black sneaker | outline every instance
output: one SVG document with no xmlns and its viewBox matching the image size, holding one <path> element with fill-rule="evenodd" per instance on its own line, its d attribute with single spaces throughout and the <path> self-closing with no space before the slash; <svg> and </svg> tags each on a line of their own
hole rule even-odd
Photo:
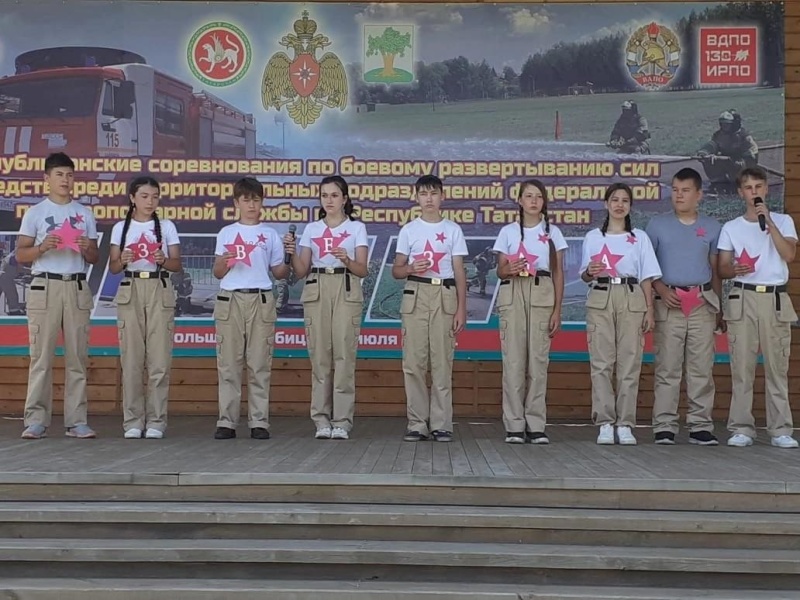
<svg viewBox="0 0 800 600">
<path fill-rule="evenodd" d="M 259 439 L 263 440 L 270 439 L 270 434 L 268 430 L 264 428 L 252 428 L 250 436 L 252 439 Z"/>
<path fill-rule="evenodd" d="M 690 433 L 689 438 L 689 443 L 704 446 L 716 446 L 719 444 L 718 440 L 711 432 L 707 431 L 699 431 Z"/>
<path fill-rule="evenodd" d="M 433 441 L 440 442 L 453 442 L 453 433 L 445 430 L 436 430 L 432 432 Z"/>
<path fill-rule="evenodd" d="M 226 427 L 217 427 L 216 432 L 215 430 L 214 438 L 218 440 L 225 439 L 231 439 L 236 438 L 236 433 L 235 429 L 230 428 Z"/>
<path fill-rule="evenodd" d="M 662 445 L 675 445 L 675 434 L 671 432 L 666 431 L 662 431 L 655 434 L 655 444 Z"/>
<path fill-rule="evenodd" d="M 506 432 L 505 442 L 512 444 L 525 444 L 525 432 Z"/>
<path fill-rule="evenodd" d="M 404 436 L 403 440 L 409 442 L 415 442 L 427 440 L 428 436 L 419 432 L 415 431 L 407 431 Z"/>
<path fill-rule="evenodd" d="M 527 441 L 532 444 L 539 444 L 544 445 L 549 444 L 549 439 L 544 432 L 526 432 Z"/>
</svg>

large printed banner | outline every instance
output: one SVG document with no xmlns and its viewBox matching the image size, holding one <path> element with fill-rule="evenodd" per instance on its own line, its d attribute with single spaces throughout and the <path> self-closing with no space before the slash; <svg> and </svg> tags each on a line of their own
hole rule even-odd
<svg viewBox="0 0 800 600">
<path fill-rule="evenodd" d="M 500 227 L 519 218 L 514 200 L 520 181 L 539 177 L 549 189 L 551 220 L 567 235 L 564 329 L 553 342 L 554 359 L 585 360 L 585 285 L 578 276 L 583 235 L 604 220 L 603 192 L 608 184 L 622 179 L 634 188 L 633 223 L 643 229 L 652 215 L 670 210 L 670 177 L 682 167 L 695 167 L 705 178 L 703 210 L 724 222 L 743 210 L 732 181 L 740 167 L 759 164 L 770 173 L 769 207 L 782 212 L 784 191 L 783 4 L 779 2 L 591 5 L 450 5 L 132 2 L 0 2 L 0 303 L 0 353 L 27 353 L 25 302 L 31 272 L 14 259 L 17 228 L 26 209 L 47 194 L 41 175 L 44 156 L 57 150 L 70 154 L 78 165 L 75 197 L 93 208 L 101 233 L 101 261 L 89 274 L 95 297 L 91 343 L 95 355 L 117 352 L 115 296 L 120 279 L 106 270 L 110 228 L 125 215 L 127 181 L 141 173 L 153 174 L 162 184 L 161 216 L 175 221 L 181 236 L 185 271 L 172 277 L 178 296 L 175 353 L 212 356 L 216 348 L 212 315 L 218 283 L 211 274 L 215 232 L 237 218 L 232 202 L 233 181 L 244 175 L 257 176 L 266 187 L 262 217 L 282 234 L 294 223 L 299 232 L 316 217 L 319 179 L 332 173 L 344 175 L 370 236 L 370 275 L 366 280 L 361 355 L 378 357 L 399 355 L 401 285 L 390 274 L 399 227 L 417 216 L 412 183 L 422 174 L 437 174 L 445 180 L 445 214 L 463 227 L 468 243 L 468 328 L 458 339 L 459 358 L 498 359 L 495 258 L 490 249 Z M 301 280 L 275 282 L 280 317 L 276 339 L 279 356 L 304 355 Z M 724 361 L 726 339 L 720 335 L 717 348 Z"/>
</svg>

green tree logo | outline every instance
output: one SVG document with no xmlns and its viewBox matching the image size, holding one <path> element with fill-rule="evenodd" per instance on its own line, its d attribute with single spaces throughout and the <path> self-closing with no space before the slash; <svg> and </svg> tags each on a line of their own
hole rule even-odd
<svg viewBox="0 0 800 600">
<path fill-rule="evenodd" d="M 364 80 L 371 83 L 411 83 L 414 77 L 410 70 L 413 63 L 410 57 L 408 61 L 402 60 L 403 64 L 408 63 L 409 70 L 402 69 L 397 58 L 405 59 L 406 55 L 406 49 L 412 49 L 412 31 L 402 33 L 393 27 L 386 27 L 380 35 L 367 35 L 367 46 L 365 54 L 367 58 L 380 55 L 383 64 L 382 68 L 378 68 L 370 70 L 365 69 Z"/>
</svg>

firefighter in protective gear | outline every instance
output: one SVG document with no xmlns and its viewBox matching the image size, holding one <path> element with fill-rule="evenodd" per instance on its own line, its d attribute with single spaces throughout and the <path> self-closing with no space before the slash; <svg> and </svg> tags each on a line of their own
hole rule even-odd
<svg viewBox="0 0 800 600">
<path fill-rule="evenodd" d="M 617 149 L 620 154 L 650 154 L 649 142 L 650 136 L 647 121 L 639 112 L 637 104 L 629 99 L 621 104 L 622 111 L 620 116 L 616 122 L 612 131 L 607 145 L 612 148 Z"/>
<path fill-rule="evenodd" d="M 758 147 L 752 136 L 742 127 L 742 120 L 740 115 L 734 108 L 721 112 L 719 119 L 719 128 L 712 136 L 711 140 L 699 150 L 697 156 L 704 168 L 707 176 L 711 183 L 735 183 L 737 175 L 743 168 L 758 166 Z"/>
</svg>

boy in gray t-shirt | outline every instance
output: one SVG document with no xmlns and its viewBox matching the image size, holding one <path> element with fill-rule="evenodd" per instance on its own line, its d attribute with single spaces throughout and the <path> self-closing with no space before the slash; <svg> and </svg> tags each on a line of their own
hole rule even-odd
<svg viewBox="0 0 800 600">
<path fill-rule="evenodd" d="M 717 445 L 718 441 L 713 434 L 712 412 L 715 394 L 715 386 L 712 374 L 715 350 L 715 330 L 725 328 L 720 308 L 721 282 L 717 272 L 717 246 L 721 225 L 713 218 L 699 214 L 698 207 L 702 197 L 702 180 L 698 172 L 689 167 L 677 172 L 672 181 L 673 212 L 653 217 L 646 228 L 663 273 L 661 279 L 654 281 L 655 297 L 655 400 L 653 410 L 653 424 L 656 444 L 673 445 L 679 428 L 678 413 L 681 380 L 685 363 L 688 402 L 687 425 L 690 431 L 689 442 L 698 445 Z"/>
</svg>

